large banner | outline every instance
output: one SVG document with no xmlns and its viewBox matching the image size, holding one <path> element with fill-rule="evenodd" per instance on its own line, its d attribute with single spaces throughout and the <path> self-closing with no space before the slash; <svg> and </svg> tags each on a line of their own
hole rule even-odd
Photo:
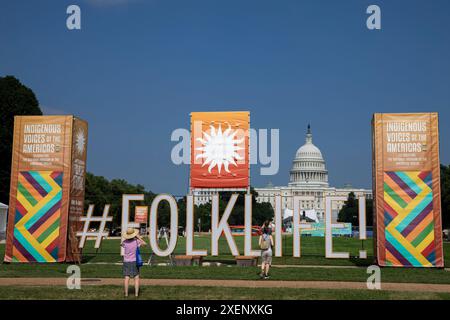
<svg viewBox="0 0 450 320">
<path fill-rule="evenodd" d="M 87 141 L 88 127 L 87 122 L 74 117 L 73 119 L 71 153 L 72 151 L 71 168 L 70 201 L 69 206 L 68 237 L 66 262 L 81 262 L 81 250 L 79 247 L 79 237 L 75 234 L 83 229 L 83 222 L 79 219 L 83 216 L 84 208 L 85 186 L 86 164 Z"/>
<path fill-rule="evenodd" d="M 375 114 L 373 121 L 373 148 L 374 160 L 373 164 L 375 207 L 374 222 L 375 248 L 378 264 L 382 266 L 409 267 L 444 267 L 442 236 L 440 186 L 439 135 L 437 113 L 420 113 L 418 114 Z"/>
<path fill-rule="evenodd" d="M 52 262 L 79 261 L 81 257 L 76 244 L 74 234 L 79 229 L 77 218 L 83 211 L 86 159 L 87 123 L 72 116 L 16 116 L 14 124 L 14 135 L 8 224 L 5 262 Z"/>
<path fill-rule="evenodd" d="M 249 138 L 250 116 L 250 112 L 193 112 L 191 115 L 191 151 L 190 188 L 247 188 L 249 185 Z"/>
</svg>

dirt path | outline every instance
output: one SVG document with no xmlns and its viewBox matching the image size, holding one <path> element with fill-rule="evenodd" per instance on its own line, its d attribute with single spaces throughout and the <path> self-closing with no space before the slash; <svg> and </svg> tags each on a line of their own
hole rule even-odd
<svg viewBox="0 0 450 320">
<path fill-rule="evenodd" d="M 306 289 L 310 288 L 325 289 L 367 289 L 366 283 L 358 282 L 319 281 L 278 281 L 268 280 L 264 281 L 236 280 L 213 280 L 191 279 L 142 279 L 141 284 L 145 286 L 198 286 L 203 287 L 214 286 L 259 288 L 264 287 L 295 288 Z M 450 292 L 450 284 L 427 284 L 405 283 L 382 283 L 382 290 L 393 291 L 439 292 Z M 66 286 L 66 278 L 0 278 L 0 286 Z M 93 278 L 89 279 L 82 279 L 82 285 L 122 285 L 122 279 L 116 278 Z"/>
</svg>

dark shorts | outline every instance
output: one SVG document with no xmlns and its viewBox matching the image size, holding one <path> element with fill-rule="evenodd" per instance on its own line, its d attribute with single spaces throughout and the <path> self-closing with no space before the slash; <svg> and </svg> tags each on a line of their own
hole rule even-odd
<svg viewBox="0 0 450 320">
<path fill-rule="evenodd" d="M 123 262 L 123 276 L 126 277 L 126 276 L 134 278 L 135 277 L 139 275 L 139 269 L 136 264 L 136 262 Z"/>
</svg>

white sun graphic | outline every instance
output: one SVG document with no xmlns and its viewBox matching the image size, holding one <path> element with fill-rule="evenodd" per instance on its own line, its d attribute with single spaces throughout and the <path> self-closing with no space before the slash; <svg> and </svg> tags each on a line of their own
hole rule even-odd
<svg viewBox="0 0 450 320">
<path fill-rule="evenodd" d="M 209 165 L 208 172 L 211 173 L 212 169 L 217 166 L 218 172 L 220 174 L 223 166 L 226 172 L 230 173 L 229 166 L 230 164 L 237 166 L 236 160 L 243 160 L 244 158 L 238 154 L 238 150 L 244 150 L 245 148 L 239 146 L 244 140 L 244 138 L 238 139 L 236 137 L 238 130 L 233 131 L 230 127 L 223 132 L 222 129 L 220 125 L 217 131 L 214 126 L 210 126 L 209 135 L 207 132 L 203 132 L 203 138 L 197 138 L 196 140 L 200 142 L 202 146 L 195 149 L 202 152 L 196 156 L 196 160 L 200 159 L 204 159 L 202 167 Z"/>
<path fill-rule="evenodd" d="M 86 142 L 84 132 L 81 128 L 77 133 L 76 136 L 76 141 L 75 143 L 77 152 L 81 155 L 83 154 Z"/>
</svg>

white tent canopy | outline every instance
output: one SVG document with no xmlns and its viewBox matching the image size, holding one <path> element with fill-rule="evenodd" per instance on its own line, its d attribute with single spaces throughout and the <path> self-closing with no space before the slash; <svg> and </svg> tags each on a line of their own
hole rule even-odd
<svg viewBox="0 0 450 320">
<path fill-rule="evenodd" d="M 6 228 L 8 207 L 6 204 L 0 203 L 0 240 L 4 240 L 6 237 Z"/>
<path fill-rule="evenodd" d="M 308 210 L 301 210 L 301 214 L 303 214 L 303 211 L 305 212 L 305 216 L 312 220 L 316 222 L 320 222 L 319 221 L 316 210 L 312 209 Z M 285 208 L 283 214 L 283 220 L 285 220 L 287 218 L 293 217 L 293 210 Z"/>
<path fill-rule="evenodd" d="M 287 219 L 288 218 L 293 217 L 293 210 L 289 209 L 285 208 L 287 209 L 284 209 L 283 214 L 283 220 Z"/>
</svg>

